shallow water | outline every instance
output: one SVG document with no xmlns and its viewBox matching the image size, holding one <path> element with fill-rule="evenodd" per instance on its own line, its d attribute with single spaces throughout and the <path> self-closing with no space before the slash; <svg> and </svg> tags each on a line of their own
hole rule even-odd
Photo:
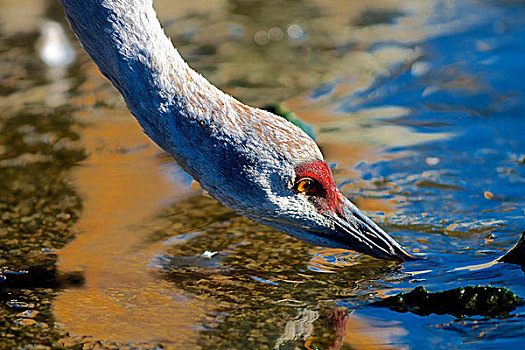
<svg viewBox="0 0 525 350">
<path fill-rule="evenodd" d="M 504 318 L 468 317 L 461 319 L 448 315 L 419 316 L 370 306 L 371 301 L 422 285 L 433 292 L 469 285 L 504 286 L 525 298 L 524 274 L 519 266 L 489 263 L 514 244 L 524 229 L 525 201 L 525 113 L 522 76 L 525 71 L 525 3 L 518 1 L 377 1 L 370 5 L 355 1 L 155 1 L 161 21 L 188 63 L 217 85 L 247 103 L 259 106 L 281 103 L 311 127 L 345 194 L 412 252 L 423 254 L 427 259 L 403 264 L 376 260 L 351 252 L 310 246 L 238 216 L 206 196 L 157 148 L 143 135 L 117 95 L 74 41 L 75 61 L 69 68 L 47 68 L 38 56 L 43 44 L 38 29 L 47 18 L 66 26 L 59 8 L 53 1 L 18 0 L 0 3 L 0 124 L 1 130 L 0 165 L 7 194 L 2 202 L 2 264 L 16 271 L 38 265 L 53 273 L 56 258 L 59 280 L 30 279 L 24 283 L 2 282 L 2 348 L 34 344 L 51 347 L 110 348 L 121 346 L 140 348 L 267 349 L 413 349 L 468 348 L 476 349 L 521 348 L 525 338 L 525 307 L 518 307 Z M 22 199 L 38 196 L 39 205 L 28 205 Z M 34 229 L 51 222 L 49 230 Z M 31 232 L 44 240 L 28 239 Z"/>
</svg>

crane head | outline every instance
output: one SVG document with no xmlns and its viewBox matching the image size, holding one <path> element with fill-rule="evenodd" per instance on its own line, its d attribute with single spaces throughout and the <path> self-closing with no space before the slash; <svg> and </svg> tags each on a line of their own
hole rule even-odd
<svg viewBox="0 0 525 350">
<path fill-rule="evenodd" d="M 279 192 L 270 193 L 267 199 L 274 204 L 276 211 L 273 215 L 247 215 L 258 221 L 278 229 L 306 242 L 316 245 L 354 250 L 378 258 L 404 261 L 416 259 L 408 253 L 377 225 L 366 216 L 353 204 L 343 196 L 335 184 L 329 166 L 322 160 L 313 160 L 293 167 L 293 171 L 280 178 L 274 176 L 274 180 L 280 180 L 281 184 L 272 187 Z"/>
<path fill-rule="evenodd" d="M 314 245 L 353 250 L 378 258 L 403 261 L 415 259 L 377 225 L 341 194 L 334 182 L 330 169 L 316 143 L 302 130 L 280 116 L 240 104 L 229 97 L 221 97 L 230 102 L 235 107 L 231 113 L 217 113 L 211 132 L 201 127 L 185 134 L 175 142 L 158 143 L 170 152 L 181 166 L 198 181 L 211 196 L 237 212 L 258 222 L 265 224 L 296 238 Z M 235 116 L 229 120 L 219 119 L 231 115 Z M 185 144 L 185 148 L 171 148 Z M 202 137 L 202 130 L 206 130 L 206 136 Z"/>
<path fill-rule="evenodd" d="M 378 258 L 402 261 L 412 260 L 416 258 L 408 253 L 395 241 L 347 199 L 343 196 L 335 184 L 330 169 L 312 140 L 312 147 L 303 147 L 312 151 L 304 152 L 310 160 L 295 156 L 291 157 L 284 147 L 274 147 L 276 143 L 268 144 L 261 143 L 259 138 L 257 153 L 250 147 L 248 142 L 235 150 L 243 149 L 240 153 L 232 154 L 225 158 L 233 161 L 227 166 L 221 164 L 219 173 L 214 174 L 212 184 L 204 179 L 203 186 L 214 197 L 236 211 L 258 222 L 265 224 L 303 241 L 314 245 L 353 250 Z M 288 136 L 295 134 L 289 131 Z M 216 185 L 219 178 L 220 186 Z"/>
</svg>

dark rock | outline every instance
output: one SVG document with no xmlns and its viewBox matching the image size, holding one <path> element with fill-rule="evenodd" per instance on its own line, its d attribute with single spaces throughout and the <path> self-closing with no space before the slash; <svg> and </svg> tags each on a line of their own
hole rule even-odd
<svg viewBox="0 0 525 350">
<path fill-rule="evenodd" d="M 475 315 L 497 317 L 505 317 L 518 306 L 523 304 L 523 299 L 518 296 L 511 291 L 505 288 L 488 286 L 469 286 L 438 292 L 431 292 L 420 286 L 409 292 L 388 297 L 372 304 L 378 306 L 387 307 L 394 311 L 403 313 L 410 312 L 422 316 L 426 316 L 432 314 L 449 314 L 460 318 Z"/>
<path fill-rule="evenodd" d="M 515 246 L 513 247 L 506 253 L 498 259 L 498 261 L 508 263 L 518 264 L 524 268 L 525 268 L 525 231 L 521 233 L 521 237 Z"/>
</svg>

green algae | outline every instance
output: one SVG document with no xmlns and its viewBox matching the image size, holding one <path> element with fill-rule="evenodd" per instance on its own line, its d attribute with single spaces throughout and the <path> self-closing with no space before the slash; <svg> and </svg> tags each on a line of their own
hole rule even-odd
<svg viewBox="0 0 525 350">
<path fill-rule="evenodd" d="M 400 294 L 383 299 L 372 304 L 378 306 L 387 307 L 394 311 L 403 313 L 410 312 L 417 315 L 423 316 L 427 316 L 431 314 L 449 314 L 461 318 L 468 316 L 474 316 L 505 317 L 518 306 L 523 305 L 523 299 L 511 291 L 502 287 L 484 286 L 467 286 L 439 292 L 431 292 L 426 290 L 422 285 L 409 292 Z"/>
</svg>

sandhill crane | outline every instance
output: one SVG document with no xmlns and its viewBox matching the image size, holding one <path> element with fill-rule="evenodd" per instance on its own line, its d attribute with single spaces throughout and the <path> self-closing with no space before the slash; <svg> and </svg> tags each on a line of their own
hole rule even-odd
<svg viewBox="0 0 525 350">
<path fill-rule="evenodd" d="M 305 132 L 283 118 L 262 110 L 247 106 L 219 90 L 186 64 L 163 31 L 152 5 L 152 0 L 60 0 L 72 27 L 83 46 L 102 72 L 121 93 L 129 109 L 149 137 L 164 150 L 213 197 L 238 213 L 309 243 L 316 245 L 356 250 L 378 258 L 401 260 L 409 260 L 414 258 L 340 193 L 317 145 Z"/>
</svg>

